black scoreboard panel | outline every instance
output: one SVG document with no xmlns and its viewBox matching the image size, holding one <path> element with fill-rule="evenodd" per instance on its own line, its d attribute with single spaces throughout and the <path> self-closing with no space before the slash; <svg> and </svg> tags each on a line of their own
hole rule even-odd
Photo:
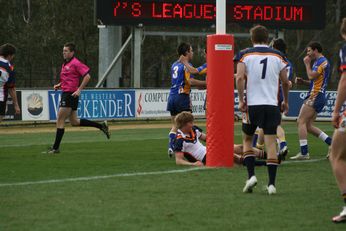
<svg viewBox="0 0 346 231">
<path fill-rule="evenodd" d="M 206 26 L 215 24 L 216 18 L 216 0 L 118 0 L 96 0 L 96 18 L 98 24 L 109 25 L 137 25 L 141 24 L 145 25 L 180 26 Z M 283 28 L 294 29 L 321 29 L 325 27 L 326 4 L 326 0 L 226 0 L 227 4 L 226 8 L 227 23 L 237 23 L 241 25 L 247 25 L 260 24 L 279 29 Z"/>
</svg>

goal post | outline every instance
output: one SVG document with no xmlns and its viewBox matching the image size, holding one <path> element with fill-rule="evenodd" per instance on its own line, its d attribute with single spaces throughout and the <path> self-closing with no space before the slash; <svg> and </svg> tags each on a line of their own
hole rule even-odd
<svg viewBox="0 0 346 231">
<path fill-rule="evenodd" d="M 234 50 L 234 39 L 232 35 L 226 34 L 226 0 L 216 0 L 216 34 L 207 36 L 207 60 L 208 64 L 207 91 L 207 167 L 233 167 L 234 143 L 234 66 L 233 62 Z"/>
</svg>

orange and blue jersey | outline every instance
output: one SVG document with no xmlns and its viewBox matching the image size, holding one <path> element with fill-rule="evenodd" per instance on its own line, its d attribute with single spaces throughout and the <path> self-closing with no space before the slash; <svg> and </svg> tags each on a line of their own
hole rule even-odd
<svg viewBox="0 0 346 231">
<path fill-rule="evenodd" d="M 328 60 L 323 56 L 322 56 L 316 60 L 313 65 L 312 70 L 313 71 L 318 73 L 319 75 L 315 78 L 311 80 L 310 85 L 310 90 L 308 94 L 308 98 L 312 99 L 316 98 L 319 94 L 321 94 L 325 95 L 326 90 L 330 73 L 330 65 Z"/>
<path fill-rule="evenodd" d="M 172 65 L 171 70 L 171 82 L 170 95 L 175 95 L 184 94 L 189 95 L 191 91 L 191 89 L 190 78 L 194 78 L 186 69 L 185 65 L 182 63 L 178 61 L 177 61 Z"/>
<path fill-rule="evenodd" d="M 339 69 L 341 73 L 344 72 L 346 72 L 346 42 L 340 50 L 340 54 L 339 52 L 340 58 L 340 65 Z"/>
<path fill-rule="evenodd" d="M 206 63 L 201 66 L 197 68 L 197 69 L 199 75 L 203 75 L 207 73 L 207 63 Z"/>
</svg>

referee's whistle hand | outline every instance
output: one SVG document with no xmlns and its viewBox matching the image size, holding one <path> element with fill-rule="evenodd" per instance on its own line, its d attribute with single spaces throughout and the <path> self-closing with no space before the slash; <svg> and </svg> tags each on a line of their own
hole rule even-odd
<svg viewBox="0 0 346 231">
<path fill-rule="evenodd" d="M 76 98 L 77 97 L 79 97 L 81 92 L 79 91 L 81 90 L 78 90 L 76 91 L 71 95 Z"/>
</svg>

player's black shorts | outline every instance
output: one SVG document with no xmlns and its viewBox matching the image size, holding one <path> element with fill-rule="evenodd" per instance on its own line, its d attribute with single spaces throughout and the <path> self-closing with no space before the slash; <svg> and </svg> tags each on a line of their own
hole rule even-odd
<svg viewBox="0 0 346 231">
<path fill-rule="evenodd" d="M 6 112 L 6 101 L 0 101 L 0 116 L 5 116 Z"/>
<path fill-rule="evenodd" d="M 258 127 L 263 129 L 265 135 L 275 135 L 277 132 L 277 127 L 280 125 L 281 121 L 281 115 L 280 108 L 277 106 L 265 105 L 259 105 L 257 106 L 249 106 L 248 109 L 248 120 L 247 122 L 243 121 L 242 129 L 245 134 L 252 136 L 255 132 L 257 128 Z"/>
<path fill-rule="evenodd" d="M 73 97 L 72 94 L 74 93 L 70 92 L 62 92 L 60 104 L 60 107 L 72 108 L 73 111 L 76 111 L 78 107 L 79 99 L 79 97 Z"/>
</svg>

